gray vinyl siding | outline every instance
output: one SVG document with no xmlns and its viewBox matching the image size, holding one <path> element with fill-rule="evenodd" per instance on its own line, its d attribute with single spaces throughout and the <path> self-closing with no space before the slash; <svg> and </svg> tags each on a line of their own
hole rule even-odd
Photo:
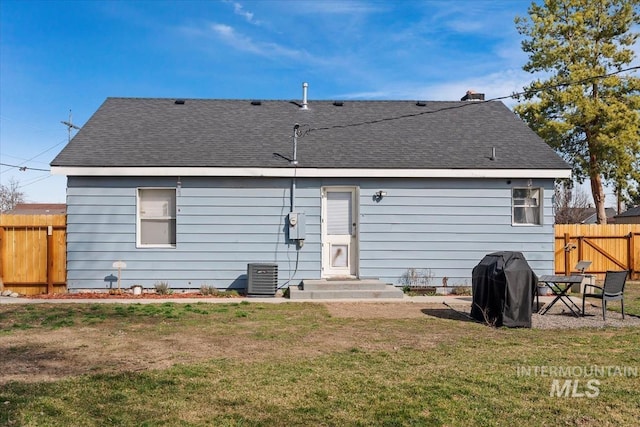
<svg viewBox="0 0 640 427">
<path fill-rule="evenodd" d="M 320 242 L 319 228 L 320 214 L 318 189 L 298 190 L 297 205 L 307 213 L 307 222 L 309 229 L 304 249 L 297 252 L 294 244 L 287 242 L 283 232 L 290 201 L 288 180 L 244 180 L 181 178 L 182 186 L 177 191 L 176 248 L 136 248 L 136 215 L 137 187 L 176 187 L 177 178 L 93 178 L 69 177 L 67 203 L 67 246 L 68 288 L 105 288 L 105 275 L 114 273 L 113 261 L 123 260 L 128 266 L 122 273 L 122 286 L 127 288 L 134 284 L 152 287 L 157 281 L 167 281 L 172 288 L 199 288 L 202 284 L 223 288 L 245 289 L 247 264 L 254 262 L 278 263 L 279 267 L 279 286 L 286 286 L 297 265 L 297 277 L 316 277 L 320 268 L 319 260 Z"/>
<path fill-rule="evenodd" d="M 67 215 L 68 287 L 72 289 L 105 288 L 104 276 L 116 273 L 112 262 L 122 260 L 128 265 L 122 273 L 122 286 L 127 288 L 137 283 L 150 288 L 157 281 L 167 281 L 172 288 L 198 288 L 204 284 L 224 288 L 245 289 L 247 263 L 277 263 L 279 268 L 279 287 L 298 284 L 301 279 L 321 277 L 321 186 L 351 185 L 359 187 L 359 272 L 361 277 L 374 277 L 399 285 L 402 274 L 409 268 L 430 269 L 438 285 L 445 275 L 451 284 L 470 285 L 472 268 L 489 252 L 506 250 L 522 252 L 538 275 L 552 273 L 554 266 L 554 241 L 552 208 L 553 180 L 533 180 L 532 186 L 544 188 L 543 221 L 542 226 L 512 226 L 511 188 L 527 186 L 527 180 L 415 179 L 297 179 L 296 210 L 306 213 L 306 241 L 300 250 L 286 239 L 286 216 L 290 209 L 290 179 L 204 178 L 182 177 L 177 191 L 176 248 L 136 248 L 136 213 L 137 187 L 176 187 L 178 177 L 158 178 L 126 178 L 68 177 Z M 380 189 L 388 193 L 381 201 L 375 201 L 373 196 Z"/>
<path fill-rule="evenodd" d="M 363 185 L 361 189 L 360 222 L 360 272 L 362 276 L 377 277 L 390 283 L 400 284 L 402 275 L 409 269 L 430 270 L 434 277 L 433 285 L 441 285 L 443 277 L 447 277 L 449 285 L 471 285 L 471 270 L 486 254 L 498 251 L 522 251 L 531 266 L 539 274 L 553 274 L 554 264 L 554 237 L 552 204 L 553 180 L 533 180 L 532 187 L 543 187 L 543 223 L 539 226 L 512 226 L 511 187 L 527 187 L 527 180 L 479 180 L 447 180 L 392 180 L 376 183 L 371 187 Z M 378 190 L 386 190 L 387 196 L 377 202 L 370 196 Z"/>
</svg>

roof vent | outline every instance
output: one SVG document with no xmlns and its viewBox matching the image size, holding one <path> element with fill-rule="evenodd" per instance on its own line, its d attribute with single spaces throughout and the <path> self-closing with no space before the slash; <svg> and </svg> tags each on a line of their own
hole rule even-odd
<svg viewBox="0 0 640 427">
<path fill-rule="evenodd" d="M 260 106 L 262 104 L 261 101 L 257 100 L 253 100 L 252 102 L 251 100 L 251 105 L 258 106 Z"/>
<path fill-rule="evenodd" d="M 334 106 L 338 106 L 340 107 L 344 105 L 344 102 L 340 101 L 334 101 L 333 104 Z"/>
<path fill-rule="evenodd" d="M 485 94 L 481 93 L 477 93 L 471 90 L 468 90 L 465 95 L 461 99 L 461 101 L 484 101 L 485 99 Z"/>
<path fill-rule="evenodd" d="M 183 105 L 185 104 L 185 100 L 183 99 L 176 99 L 174 103 L 178 105 Z"/>
<path fill-rule="evenodd" d="M 423 107 L 427 105 L 425 101 L 417 101 L 416 104 L 416 106 Z"/>
<path fill-rule="evenodd" d="M 308 87 L 308 83 L 304 82 L 302 86 L 303 88 L 303 95 L 302 104 L 301 108 L 304 110 L 308 109 L 307 95 Z"/>
</svg>

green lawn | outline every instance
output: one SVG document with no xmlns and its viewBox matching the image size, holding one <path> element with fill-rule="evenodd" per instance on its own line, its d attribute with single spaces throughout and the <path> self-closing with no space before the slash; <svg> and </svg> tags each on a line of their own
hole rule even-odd
<svg viewBox="0 0 640 427">
<path fill-rule="evenodd" d="M 325 306 L 318 304 L 164 304 L 146 306 L 74 305 L 0 306 L 0 358 L 4 369 L 11 369 L 11 359 L 29 356 L 19 346 L 6 344 L 8 340 L 54 333 L 70 337 L 104 329 L 114 332 L 96 336 L 96 341 L 109 338 L 116 344 L 141 338 L 149 342 L 193 336 L 198 345 L 211 345 L 211 357 L 174 365 L 168 368 L 75 375 L 52 381 L 15 381 L 0 385 L 0 425 L 33 426 L 202 426 L 432 426 L 571 425 L 575 426 L 636 425 L 640 412 L 640 352 L 640 332 L 637 328 L 560 330 L 494 329 L 471 322 L 426 316 L 408 319 L 332 317 Z M 554 379 L 564 384 L 564 379 L 577 380 L 576 393 L 595 392 L 587 387 L 587 380 L 597 379 L 597 397 L 566 397 L 550 396 Z M 576 374 L 575 370 L 594 366 L 630 369 L 631 375 L 604 375 L 595 378 Z M 640 315 L 637 286 L 629 287 L 627 311 Z M 115 351 L 104 354 L 104 364 L 129 356 Z M 562 376 L 549 373 L 549 369 L 572 367 L 575 373 Z"/>
<path fill-rule="evenodd" d="M 640 317 L 640 281 L 628 281 L 625 286 L 624 296 L 625 308 L 625 314 L 629 314 L 634 315 Z M 619 312 L 620 310 L 620 304 L 616 302 L 607 305 L 608 309 L 611 305 L 611 308 Z"/>
<path fill-rule="evenodd" d="M 624 295 L 625 313 L 626 314 L 632 315 L 640 317 L 640 281 L 627 281 L 625 285 Z M 607 303 L 607 309 L 612 311 L 621 312 L 621 305 L 619 301 L 615 301 Z M 596 299 L 586 298 L 587 305 L 590 302 L 600 305 L 602 303 Z"/>
</svg>

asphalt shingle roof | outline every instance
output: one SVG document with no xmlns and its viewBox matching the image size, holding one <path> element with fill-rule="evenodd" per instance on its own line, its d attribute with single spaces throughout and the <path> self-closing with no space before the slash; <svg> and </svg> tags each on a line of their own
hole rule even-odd
<svg viewBox="0 0 640 427">
<path fill-rule="evenodd" d="M 253 106 L 250 100 L 223 100 L 187 99 L 181 106 L 172 99 L 108 98 L 71 141 L 52 162 L 52 166 L 116 167 L 288 167 L 288 163 L 272 154 L 276 152 L 291 158 L 293 125 L 299 122 L 303 135 L 298 140 L 298 159 L 300 168 L 497 169 L 569 169 L 568 165 L 542 140 L 501 102 L 445 101 L 429 101 L 420 106 L 414 101 L 346 101 L 339 107 L 331 101 L 309 101 L 309 109 L 303 110 L 297 102 L 270 100 Z M 496 151 L 496 160 L 490 160 L 493 146 Z"/>
<path fill-rule="evenodd" d="M 624 212 L 617 215 L 615 216 L 618 217 L 627 217 L 640 216 L 640 206 L 630 208 Z"/>
<path fill-rule="evenodd" d="M 12 210 L 8 212 L 8 214 L 27 215 L 66 214 L 66 204 L 42 203 L 18 203 Z"/>
</svg>

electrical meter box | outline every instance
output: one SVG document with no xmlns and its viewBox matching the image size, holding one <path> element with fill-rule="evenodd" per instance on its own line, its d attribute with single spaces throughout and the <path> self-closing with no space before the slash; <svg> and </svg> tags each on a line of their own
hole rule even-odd
<svg viewBox="0 0 640 427">
<path fill-rule="evenodd" d="M 301 212 L 290 212 L 288 216 L 289 240 L 305 240 L 305 213 Z"/>
</svg>

